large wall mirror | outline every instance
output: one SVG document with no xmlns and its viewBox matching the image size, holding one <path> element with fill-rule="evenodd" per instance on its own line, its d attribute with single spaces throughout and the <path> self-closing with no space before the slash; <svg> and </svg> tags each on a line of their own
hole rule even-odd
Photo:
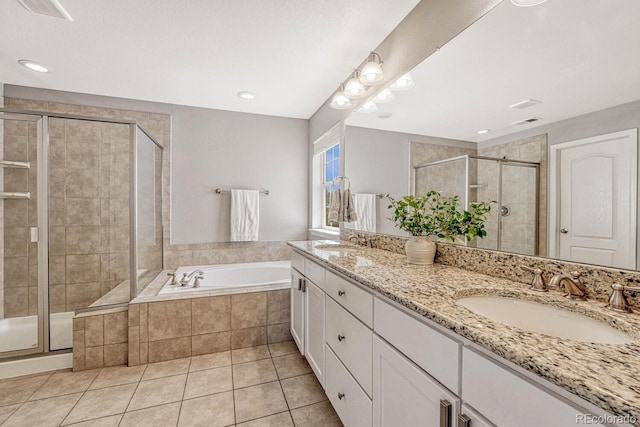
<svg viewBox="0 0 640 427">
<path fill-rule="evenodd" d="M 634 270 L 639 268 L 638 137 L 640 110 L 640 3 L 636 0 L 551 0 L 534 7 L 520 8 L 505 0 L 410 72 L 415 85 L 406 91 L 385 91 L 393 97 L 389 102 L 376 102 L 377 111 L 353 113 L 345 122 L 344 162 L 353 193 L 371 198 L 375 195 L 389 195 L 398 198 L 410 193 L 423 194 L 430 189 L 459 195 L 463 203 L 491 199 L 498 202 L 486 224 L 487 238 L 465 244 L 508 252 L 549 257 Z M 375 219 L 368 218 L 367 230 L 386 234 L 403 235 L 389 220 L 388 199 L 376 197 Z M 361 222 L 344 226 L 361 230 Z"/>
</svg>

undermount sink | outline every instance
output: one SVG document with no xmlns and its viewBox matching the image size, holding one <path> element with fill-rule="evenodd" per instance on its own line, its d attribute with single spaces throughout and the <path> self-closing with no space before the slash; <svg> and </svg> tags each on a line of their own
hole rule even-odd
<svg viewBox="0 0 640 427">
<path fill-rule="evenodd" d="M 326 251 L 347 252 L 355 251 L 358 247 L 353 245 L 337 244 L 323 244 L 321 245 L 317 245 L 316 244 L 315 249 Z"/>
<path fill-rule="evenodd" d="M 581 342 L 601 344 L 627 344 L 633 341 L 632 337 L 610 326 L 580 314 L 549 306 L 529 301 L 514 298 L 487 296 L 473 296 L 459 299 L 456 303 L 476 313 L 494 321 L 519 328 L 523 330 Z"/>
</svg>

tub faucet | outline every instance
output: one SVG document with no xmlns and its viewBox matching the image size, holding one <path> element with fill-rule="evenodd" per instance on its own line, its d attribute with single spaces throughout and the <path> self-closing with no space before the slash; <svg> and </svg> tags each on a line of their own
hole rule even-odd
<svg viewBox="0 0 640 427">
<path fill-rule="evenodd" d="M 188 273 L 184 272 L 182 276 L 180 281 L 180 285 L 183 287 L 188 285 L 192 277 L 196 275 L 201 276 L 205 275 L 203 271 L 199 269 L 197 269 Z M 199 287 L 199 282 L 198 285 Z"/>
<path fill-rule="evenodd" d="M 572 299 L 586 300 L 588 296 L 587 290 L 584 284 L 580 280 L 581 273 L 573 271 L 570 276 L 565 274 L 558 274 L 554 276 L 549 283 L 550 286 L 555 286 L 562 287 L 567 293 L 566 297 Z"/>
<path fill-rule="evenodd" d="M 193 288 L 199 288 L 200 286 L 200 281 L 205 278 L 203 274 L 199 274 L 195 276 L 194 285 L 193 283 Z"/>
</svg>

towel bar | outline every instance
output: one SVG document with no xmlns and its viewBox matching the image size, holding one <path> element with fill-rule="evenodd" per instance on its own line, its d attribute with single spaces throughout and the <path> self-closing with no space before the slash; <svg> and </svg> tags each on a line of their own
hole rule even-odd
<svg viewBox="0 0 640 427">
<path fill-rule="evenodd" d="M 30 199 L 30 192 L 23 193 L 15 192 L 0 192 L 0 199 Z"/>
<path fill-rule="evenodd" d="M 230 190 L 223 190 L 219 188 L 216 188 L 215 191 L 216 194 L 229 193 L 232 191 Z M 270 193 L 270 191 L 268 190 L 260 190 L 259 192 L 268 196 Z"/>
</svg>

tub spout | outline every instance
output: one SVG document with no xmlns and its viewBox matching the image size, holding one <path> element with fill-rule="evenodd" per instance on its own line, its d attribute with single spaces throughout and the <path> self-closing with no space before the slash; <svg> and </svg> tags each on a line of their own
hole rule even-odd
<svg viewBox="0 0 640 427">
<path fill-rule="evenodd" d="M 192 277 L 196 275 L 203 276 L 204 272 L 200 269 L 196 269 L 188 273 L 183 273 L 182 277 L 180 281 L 180 285 L 184 287 L 188 285 Z"/>
</svg>

